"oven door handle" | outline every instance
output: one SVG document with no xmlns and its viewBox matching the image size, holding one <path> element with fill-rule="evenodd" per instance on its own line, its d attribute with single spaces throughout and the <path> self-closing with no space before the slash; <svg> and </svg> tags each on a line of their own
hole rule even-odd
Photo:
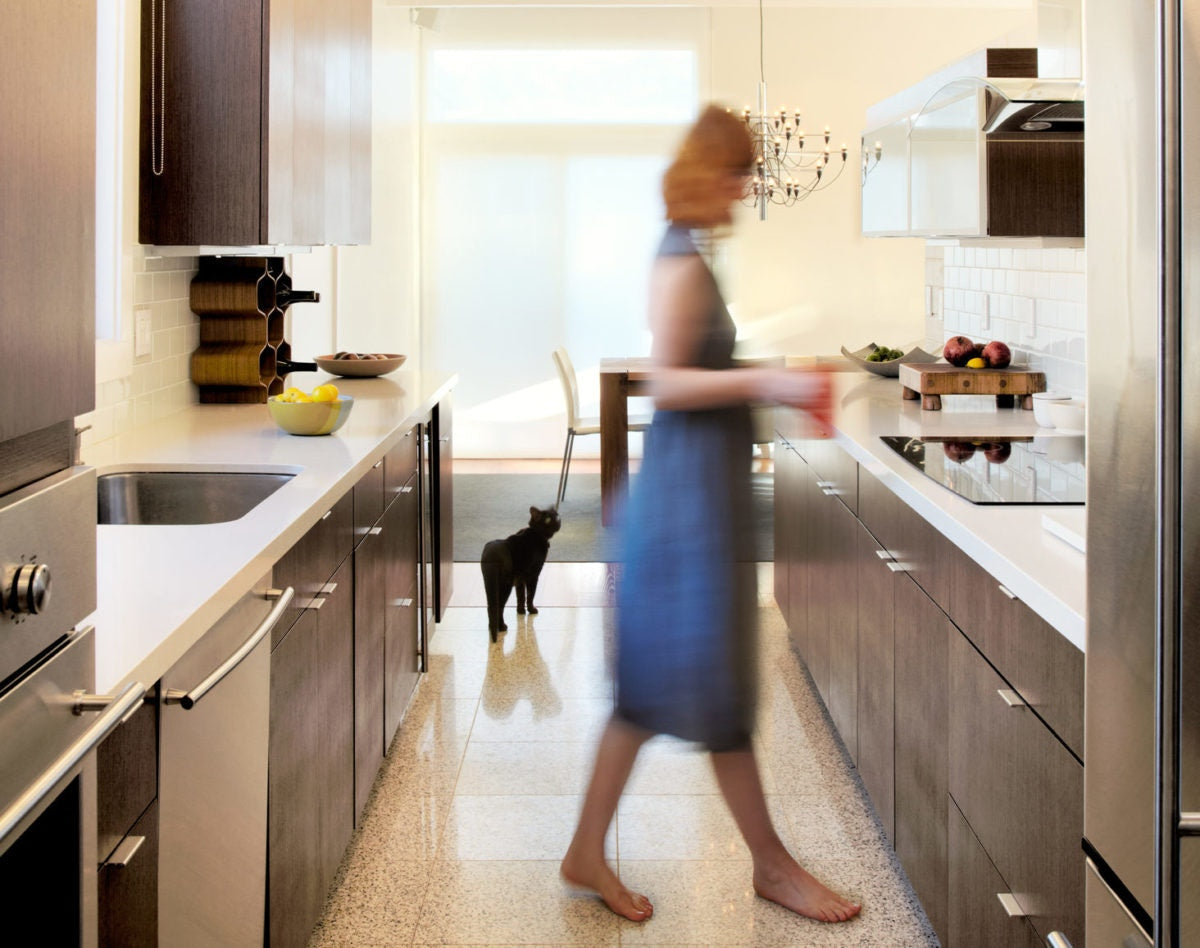
<svg viewBox="0 0 1200 948">
<path fill-rule="evenodd" d="M 186 710 L 192 709 L 198 701 L 239 665 L 273 629 L 294 597 L 294 589 L 290 586 L 283 590 L 273 589 L 265 593 L 266 599 L 277 599 L 276 603 L 264 620 L 238 649 L 204 680 L 190 690 L 167 689 L 162 699 L 164 704 L 179 704 Z"/>
<path fill-rule="evenodd" d="M 66 777 L 144 700 L 147 689 L 143 683 L 136 681 L 131 683 L 107 705 L 95 722 L 65 751 L 0 816 L 0 840 L 6 839 L 12 831 L 22 823 L 47 795 Z"/>
</svg>

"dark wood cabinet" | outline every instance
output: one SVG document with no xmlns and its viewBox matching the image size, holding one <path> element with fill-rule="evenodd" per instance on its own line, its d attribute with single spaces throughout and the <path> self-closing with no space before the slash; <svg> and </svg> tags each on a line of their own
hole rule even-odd
<svg viewBox="0 0 1200 948">
<path fill-rule="evenodd" d="M 1084 653 L 1063 637 L 970 558 L 960 554 L 954 558 L 951 589 L 952 615 L 958 625 L 993 666 L 1009 681 L 1025 702 L 1082 761 L 1083 751 Z"/>
<path fill-rule="evenodd" d="M 1077 947 L 1083 943 L 1082 772 L 1082 654 L 833 442 L 789 442 L 782 428 L 776 447 L 776 595 L 794 643 L 859 770 L 864 786 L 939 939 L 948 946 L 1034 946 L 1053 930 L 1064 931 Z M 856 658 L 856 676 L 846 672 L 850 655 Z M 846 702 L 855 694 L 854 713 Z"/>
<path fill-rule="evenodd" d="M 384 558 L 385 563 L 384 586 L 385 615 L 384 628 L 384 749 L 391 744 L 405 712 L 420 675 L 419 632 L 420 602 L 418 544 L 419 498 L 416 488 L 420 476 L 414 470 L 408 485 L 412 489 L 399 495 L 386 511 L 383 520 Z"/>
<path fill-rule="evenodd" d="M 147 244 L 224 246 L 358 244 L 370 240 L 371 128 L 371 0 L 349 0 L 334 4 L 272 0 L 217 0 L 204 4 L 167 4 L 162 0 L 142 0 L 139 240 Z"/>
<path fill-rule="evenodd" d="M 997 895 L 1011 891 L 990 860 L 958 808 L 951 801 L 948 805 L 948 935 L 938 934 L 947 945 L 975 948 L 1040 948 L 1044 943 L 1025 918 L 1008 914 Z"/>
<path fill-rule="evenodd" d="M 354 492 L 350 491 L 335 503 L 277 563 L 274 572 L 274 582 L 278 588 L 293 587 L 295 595 L 287 611 L 272 632 L 272 647 L 276 646 L 305 611 L 312 609 L 326 592 L 326 584 L 339 565 L 352 551 L 355 538 Z"/>
<path fill-rule="evenodd" d="M 271 654 L 270 732 L 268 762 L 268 930 L 271 945 L 304 945 L 320 913 L 328 889 L 354 828 L 354 631 L 353 558 L 338 559 L 350 534 L 346 525 L 352 522 L 352 493 L 332 508 L 338 515 L 321 520 L 277 566 L 276 581 L 283 575 L 296 576 L 292 583 L 312 594 L 301 597 L 300 613 Z M 320 573 L 302 572 L 299 564 L 332 563 L 336 567 L 317 583 Z"/>
<path fill-rule="evenodd" d="M 894 581 L 895 781 L 895 850 L 942 944 L 949 944 L 947 817 L 948 801 L 948 647 L 953 625 L 921 587 L 906 576 L 897 576 Z"/>
<path fill-rule="evenodd" d="M 370 527 L 354 552 L 354 700 L 355 808 L 356 820 L 362 813 L 384 754 L 384 633 L 386 617 L 386 554 L 382 523 Z"/>
<path fill-rule="evenodd" d="M 1064 932 L 1075 946 L 1083 943 L 1085 865 L 1081 851 L 1083 828 L 1083 771 L 1080 762 L 1021 701 L 1009 682 L 1004 680 L 964 635 L 954 629 L 950 634 L 949 792 L 991 861 L 1010 887 L 1007 891 L 1043 938 L 1053 931 Z"/>
<path fill-rule="evenodd" d="M 895 725 L 894 589 L 896 577 L 888 567 L 888 561 L 878 555 L 881 548 L 876 539 L 864 528 L 858 528 L 857 582 L 859 627 L 858 771 L 890 840 L 895 841 Z"/>
<path fill-rule="evenodd" d="M 98 943 L 101 948 L 155 948 L 158 944 L 158 805 L 155 799 L 130 828 L 122 843 L 101 863 L 98 873 Z"/>
<path fill-rule="evenodd" d="M 158 941 L 158 720 L 155 702 L 146 702 L 99 746 L 96 757 L 97 781 L 97 820 L 99 945 L 120 948 L 157 945 Z"/>
</svg>

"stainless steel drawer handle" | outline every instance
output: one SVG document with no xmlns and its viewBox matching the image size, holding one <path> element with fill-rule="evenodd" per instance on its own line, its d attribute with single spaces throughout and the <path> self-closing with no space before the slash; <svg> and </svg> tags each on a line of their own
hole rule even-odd
<svg viewBox="0 0 1200 948">
<path fill-rule="evenodd" d="M 95 722 L 67 749 L 0 815 L 0 842 L 4 841 L 55 788 L 120 724 L 137 709 L 144 699 L 146 687 L 141 681 L 135 681 L 126 686 L 115 699 L 110 701 Z"/>
<path fill-rule="evenodd" d="M 831 488 L 835 486 L 835 482 L 831 481 L 823 480 L 817 480 L 816 485 L 820 488 Z"/>
<path fill-rule="evenodd" d="M 1010 893 L 997 893 L 997 897 L 1006 913 L 1009 917 L 1025 917 L 1028 913 L 1023 910 L 1014 896 Z"/>
<path fill-rule="evenodd" d="M 998 689 L 998 694 L 1007 705 L 1011 708 L 1023 708 L 1027 706 L 1026 702 L 1022 698 L 1016 691 L 1009 689 Z"/>
<path fill-rule="evenodd" d="M 320 610 L 327 600 L 318 595 L 310 598 L 296 600 L 296 607 L 301 610 Z"/>
<path fill-rule="evenodd" d="M 333 510 L 331 509 L 324 513 L 320 519 L 323 521 L 327 519 L 332 516 Z"/>
<path fill-rule="evenodd" d="M 126 868 L 146 840 L 145 836 L 126 836 L 114 851 L 111 857 L 107 860 L 106 865 Z"/>
<path fill-rule="evenodd" d="M 1054 931 L 1049 934 L 1046 938 L 1046 944 L 1051 948 L 1072 948 L 1072 944 L 1062 932 Z"/>
<path fill-rule="evenodd" d="M 382 532 L 382 527 L 375 526 L 368 529 L 367 534 L 371 536 L 379 536 Z"/>
<path fill-rule="evenodd" d="M 318 596 L 327 596 L 332 594 L 336 589 L 338 584 L 330 582 L 322 585 L 319 589 L 317 593 Z"/>
<path fill-rule="evenodd" d="M 200 683 L 190 690 L 167 689 L 163 697 L 163 704 L 178 704 L 188 711 L 225 677 L 237 667 L 273 629 L 293 599 L 294 589 L 290 586 L 283 590 L 271 589 L 264 594 L 264 598 L 278 600 L 270 612 L 250 636 L 227 660 Z"/>
<path fill-rule="evenodd" d="M 401 598 L 393 600 L 393 605 L 400 607 L 411 607 L 413 603 L 413 598 Z"/>
<path fill-rule="evenodd" d="M 1019 597 L 1004 585 L 999 583 L 998 587 L 1001 593 L 1011 600 L 1018 601 Z"/>
<path fill-rule="evenodd" d="M 911 572 L 912 568 L 911 564 L 895 561 L 889 561 L 884 564 L 893 572 L 902 573 Z"/>
<path fill-rule="evenodd" d="M 889 560 L 893 559 L 892 554 L 885 550 L 879 549 L 875 551 L 875 555 L 882 560 Z"/>
<path fill-rule="evenodd" d="M 399 493 L 411 493 L 415 488 L 411 485 L 406 485 L 399 488 Z"/>
<path fill-rule="evenodd" d="M 372 466 L 372 470 L 379 469 L 384 464 L 383 459 L 381 459 Z"/>
<path fill-rule="evenodd" d="M 1179 830 L 1182 835 L 1189 836 L 1200 836 L 1200 812 L 1180 812 Z"/>
</svg>

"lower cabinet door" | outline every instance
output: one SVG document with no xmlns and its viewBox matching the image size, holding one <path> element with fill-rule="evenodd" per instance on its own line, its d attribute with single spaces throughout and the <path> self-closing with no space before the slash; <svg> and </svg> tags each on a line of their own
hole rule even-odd
<svg viewBox="0 0 1200 948">
<path fill-rule="evenodd" d="M 271 654 L 271 679 L 268 805 L 268 943 L 274 948 L 305 945 L 318 918 L 324 893 L 321 887 L 321 846 L 317 825 L 320 802 L 320 771 L 314 764 L 318 757 L 322 723 L 318 701 L 319 663 L 318 612 L 306 609 Z"/>
<path fill-rule="evenodd" d="M 99 948 L 153 948 L 158 945 L 158 804 L 154 801 L 133 826 L 129 833 L 108 860 L 100 866 L 98 875 L 99 907 Z"/>
<path fill-rule="evenodd" d="M 385 747 L 391 744 L 419 677 L 419 657 L 417 636 L 419 611 L 418 548 L 419 499 L 416 490 L 400 496 L 385 512 L 383 527 L 385 558 L 385 575 L 384 682 Z"/>
<path fill-rule="evenodd" d="M 318 754 L 315 763 L 320 775 L 318 831 L 320 838 L 320 885 L 322 902 L 352 835 L 354 824 L 354 774 L 353 637 L 353 559 L 348 557 L 332 576 L 324 605 L 318 613 L 319 729 Z"/>
<path fill-rule="evenodd" d="M 859 644 L 858 605 L 855 595 L 846 591 L 855 588 L 857 579 L 858 536 L 861 529 L 855 516 L 840 502 L 832 501 L 829 522 L 833 529 L 828 536 L 826 549 L 833 580 L 833 590 L 828 609 L 828 635 L 829 679 L 827 703 L 831 717 L 852 760 L 858 761 L 857 721 L 859 680 L 858 658 Z"/>
<path fill-rule="evenodd" d="M 894 589 L 896 578 L 876 552 L 878 544 L 865 527 L 858 530 L 858 571 L 857 578 L 859 633 L 858 720 L 858 770 L 890 840 L 895 841 L 895 714 Z"/>
<path fill-rule="evenodd" d="M 1083 943 L 1085 862 L 1081 846 L 1083 827 L 1083 767 L 1039 718 L 957 629 L 950 636 L 949 792 L 996 868 L 1011 887 L 1014 899 L 1035 929 L 1044 936 L 1059 930 L 1075 945 Z"/>
<path fill-rule="evenodd" d="M 384 755 L 384 652 L 386 551 L 382 525 L 377 524 L 370 529 L 357 548 L 354 557 L 355 586 L 354 593 L 354 700 L 355 808 L 356 818 L 361 815 Z"/>
<path fill-rule="evenodd" d="M 997 895 L 1009 893 L 1009 888 L 990 860 L 957 807 L 951 802 L 949 806 L 949 892 L 948 939 L 944 939 L 949 948 L 1037 948 L 1043 944 L 1026 918 L 1010 915 Z"/>
<path fill-rule="evenodd" d="M 906 577 L 894 579 L 895 730 L 895 850 L 940 941 L 948 945 L 947 809 L 948 805 L 948 659 L 949 635 L 955 631 L 949 620 L 917 584 Z"/>
</svg>

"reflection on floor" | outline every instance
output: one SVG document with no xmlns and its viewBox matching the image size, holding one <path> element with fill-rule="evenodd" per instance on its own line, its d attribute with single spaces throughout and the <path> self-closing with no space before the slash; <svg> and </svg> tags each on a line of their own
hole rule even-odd
<svg viewBox="0 0 1200 948">
<path fill-rule="evenodd" d="M 490 645 L 478 565 L 456 564 L 453 604 L 432 638 L 429 668 L 374 787 L 311 946 L 484 945 L 615 945 L 924 946 L 937 943 L 866 800 L 865 793 L 807 677 L 790 649 L 781 615 L 770 597 L 770 564 L 763 565 L 761 701 L 757 741 L 764 782 L 780 834 L 803 865 L 865 906 L 859 919 L 839 927 L 810 922 L 755 897 L 751 887 L 749 855 L 720 797 L 706 756 L 665 738 L 653 740 L 639 759 L 610 836 L 609 848 L 623 878 L 652 897 L 656 915 L 643 925 L 618 919 L 591 897 L 570 892 L 558 880 L 558 863 L 571 834 L 599 734 L 611 708 L 611 566 L 549 563 L 539 584 L 537 617 L 517 617 L 512 599 L 505 615 L 510 629 L 495 646 Z"/>
</svg>

